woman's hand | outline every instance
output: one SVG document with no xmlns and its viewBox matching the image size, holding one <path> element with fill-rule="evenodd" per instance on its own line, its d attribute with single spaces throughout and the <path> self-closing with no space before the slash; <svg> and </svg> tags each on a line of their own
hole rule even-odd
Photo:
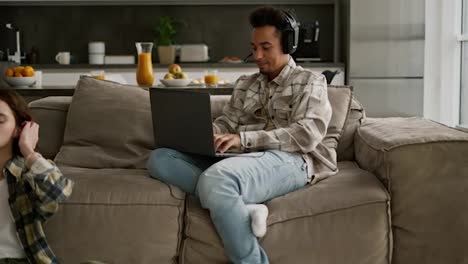
<svg viewBox="0 0 468 264">
<path fill-rule="evenodd" d="M 24 158 L 26 158 L 32 153 L 34 153 L 34 148 L 35 150 L 39 137 L 39 125 L 36 123 L 32 121 L 26 121 L 23 125 L 20 135 L 19 140 L 19 146 L 21 153 L 22 154 Z"/>
</svg>

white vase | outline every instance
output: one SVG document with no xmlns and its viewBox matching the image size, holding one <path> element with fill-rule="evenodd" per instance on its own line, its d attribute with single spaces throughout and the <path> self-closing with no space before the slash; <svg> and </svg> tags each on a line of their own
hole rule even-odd
<svg viewBox="0 0 468 264">
<path fill-rule="evenodd" d="M 169 46 L 158 46 L 158 50 L 159 62 L 162 64 L 171 64 L 175 62 L 175 50 L 176 52 L 175 46 L 171 45 Z"/>
</svg>

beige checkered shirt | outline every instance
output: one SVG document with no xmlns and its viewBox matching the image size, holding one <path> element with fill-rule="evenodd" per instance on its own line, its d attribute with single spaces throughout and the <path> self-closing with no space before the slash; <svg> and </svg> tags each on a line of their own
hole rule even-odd
<svg viewBox="0 0 468 264">
<path fill-rule="evenodd" d="M 248 76 L 241 76 L 236 82 L 234 90 L 230 100 L 223 109 L 223 114 L 214 121 L 213 125 L 217 133 L 239 133 L 241 138 L 241 147 L 247 151 L 253 151 L 269 149 L 278 149 L 284 151 L 297 153 L 303 156 L 308 165 L 309 181 L 313 183 L 337 172 L 336 153 L 335 149 L 324 144 L 322 140 L 326 139 L 327 129 L 332 113 L 331 105 L 328 99 L 326 79 L 323 75 L 314 73 L 296 65 L 291 57 L 288 63 L 277 77 L 269 82 L 265 75 L 258 73 Z M 269 119 L 274 126 L 266 127 Z"/>
</svg>

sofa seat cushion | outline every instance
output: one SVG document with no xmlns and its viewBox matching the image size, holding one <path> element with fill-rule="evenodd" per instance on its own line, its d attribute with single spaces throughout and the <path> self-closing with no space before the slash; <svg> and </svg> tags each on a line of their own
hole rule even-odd
<svg viewBox="0 0 468 264">
<path fill-rule="evenodd" d="M 183 205 L 184 193 L 176 187 L 171 186 L 149 177 L 147 171 L 142 169 L 92 169 L 72 167 L 60 166 L 62 173 L 74 181 L 75 185 L 72 195 L 65 203 L 95 204 L 120 205 L 143 204 L 159 204 L 176 206 Z"/>
<path fill-rule="evenodd" d="M 314 185 L 305 187 L 297 191 L 274 199 L 266 203 L 270 211 L 268 219 L 268 230 L 266 236 L 260 241 L 267 253 L 271 263 L 390 263 L 392 244 L 389 213 L 389 196 L 382 185 L 374 175 L 361 169 L 353 162 L 339 162 L 340 172 Z M 186 224 L 184 232 L 187 238 L 184 240 L 180 259 L 180 263 L 228 263 L 223 251 L 222 243 L 215 230 L 209 216 L 209 212 L 201 208 L 197 199 L 189 196 L 186 211 Z"/>
<path fill-rule="evenodd" d="M 45 231 L 50 245 L 62 263 L 80 263 L 86 260 L 98 260 L 108 263 L 174 263 L 178 256 L 181 240 L 185 198 L 183 193 L 178 189 L 167 185 L 148 176 L 146 170 L 112 169 L 90 169 L 67 167 L 60 167 L 61 171 L 75 182 L 74 190 L 70 199 L 60 205 L 59 211 L 45 224 Z"/>
</svg>

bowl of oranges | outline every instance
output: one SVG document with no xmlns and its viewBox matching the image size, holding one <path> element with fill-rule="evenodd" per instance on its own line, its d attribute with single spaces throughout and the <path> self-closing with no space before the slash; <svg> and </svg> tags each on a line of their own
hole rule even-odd
<svg viewBox="0 0 468 264">
<path fill-rule="evenodd" d="M 34 70 L 34 68 L 30 66 L 17 66 L 15 67 L 10 68 L 5 72 L 4 77 L 4 79 L 10 86 L 15 87 L 28 87 L 34 84 L 36 81 Z"/>
</svg>

